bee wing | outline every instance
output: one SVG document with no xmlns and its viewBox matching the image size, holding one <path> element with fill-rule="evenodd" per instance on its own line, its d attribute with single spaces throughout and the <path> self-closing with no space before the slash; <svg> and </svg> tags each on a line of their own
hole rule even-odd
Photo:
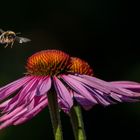
<svg viewBox="0 0 140 140">
<path fill-rule="evenodd" d="M 1 29 L 0 28 L 0 33 L 3 33 L 5 31 Z"/>
<path fill-rule="evenodd" d="M 20 43 L 25 43 L 31 41 L 30 39 L 22 37 L 16 37 L 16 40 Z"/>
</svg>

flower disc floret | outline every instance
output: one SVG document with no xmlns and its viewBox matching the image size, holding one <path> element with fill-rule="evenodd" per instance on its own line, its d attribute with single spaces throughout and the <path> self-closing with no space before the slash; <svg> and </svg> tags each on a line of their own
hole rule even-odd
<svg viewBox="0 0 140 140">
<path fill-rule="evenodd" d="M 45 51 L 41 51 L 37 53 L 36 53 L 30 57 L 28 58 L 26 67 L 27 71 L 28 74 L 31 75 L 42 75 L 46 76 L 47 75 L 51 76 L 60 74 L 64 72 L 65 72 L 65 70 L 69 61 L 69 55 L 61 51 L 57 50 L 43 50 Z"/>
<path fill-rule="evenodd" d="M 71 57 L 70 60 L 70 62 L 68 68 L 68 72 L 72 73 L 83 74 L 92 76 L 93 75 L 93 71 L 89 64 L 85 61 L 79 58 L 75 57 Z"/>
</svg>

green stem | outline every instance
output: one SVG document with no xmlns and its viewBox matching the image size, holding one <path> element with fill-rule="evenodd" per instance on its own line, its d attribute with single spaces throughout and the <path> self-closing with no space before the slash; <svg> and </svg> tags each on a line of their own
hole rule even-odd
<svg viewBox="0 0 140 140">
<path fill-rule="evenodd" d="M 70 117 L 73 130 L 74 134 L 75 140 L 86 140 L 85 130 L 84 129 L 84 125 L 82 117 L 81 108 L 78 106 L 73 106 L 70 112 Z"/>
<path fill-rule="evenodd" d="M 55 140 L 63 140 L 63 137 L 61 124 L 60 115 L 58 105 L 57 98 L 57 94 L 51 90 L 47 95 L 48 97 L 48 103 L 50 115 L 53 128 L 53 131 Z"/>
</svg>

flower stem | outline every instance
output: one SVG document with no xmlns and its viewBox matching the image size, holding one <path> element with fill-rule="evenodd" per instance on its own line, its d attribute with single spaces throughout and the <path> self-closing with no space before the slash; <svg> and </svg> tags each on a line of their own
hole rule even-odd
<svg viewBox="0 0 140 140">
<path fill-rule="evenodd" d="M 51 90 L 47 95 L 48 97 L 48 103 L 50 115 L 53 128 L 53 131 L 55 140 L 63 140 L 63 137 L 61 124 L 60 115 L 58 105 L 57 98 L 57 94 Z"/>
<path fill-rule="evenodd" d="M 85 130 L 84 129 L 84 125 L 82 117 L 81 109 L 80 106 L 76 105 L 77 106 L 73 106 L 70 112 L 70 117 L 73 130 L 74 134 L 75 140 L 86 140 Z"/>
</svg>

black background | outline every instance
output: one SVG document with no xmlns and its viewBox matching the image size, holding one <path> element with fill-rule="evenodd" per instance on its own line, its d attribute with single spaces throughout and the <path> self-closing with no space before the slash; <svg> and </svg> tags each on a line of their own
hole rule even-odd
<svg viewBox="0 0 140 140">
<path fill-rule="evenodd" d="M 93 68 L 95 76 L 107 81 L 120 80 L 130 80 L 140 82 L 140 63 L 138 31 L 138 10 L 135 2 L 131 2 L 118 0 L 106 0 L 108 1 L 100 0 L 86 0 L 88 1 L 80 0 L 63 1 L 51 0 L 41 1 L 29 0 L 19 1 L 1 1 L 0 4 L 0 27 L 4 30 L 12 30 L 16 32 L 21 32 L 23 36 L 31 39 L 31 42 L 24 44 L 15 43 L 12 49 L 8 48 L 5 49 L 3 45 L 0 45 L 0 86 L 22 77 L 24 72 L 26 72 L 24 66 L 26 63 L 26 59 L 35 52 L 47 49 L 59 49 L 68 53 L 72 56 L 76 56 L 88 61 Z M 137 139 L 140 135 L 140 103 L 127 103 L 110 106 L 105 108 L 100 106 L 96 106 L 91 110 L 87 112 L 83 110 L 83 114 L 88 140 L 95 140 L 106 139 L 110 140 L 115 139 Z M 0 131 L 0 140 L 9 140 L 13 139 L 22 140 L 36 140 L 40 139 L 43 140 L 52 139 L 52 132 L 48 110 L 46 109 L 41 113 L 30 121 L 22 125 L 5 129 Z M 62 113 L 64 136 L 66 140 L 72 140 L 73 137 L 68 117 Z"/>
</svg>

